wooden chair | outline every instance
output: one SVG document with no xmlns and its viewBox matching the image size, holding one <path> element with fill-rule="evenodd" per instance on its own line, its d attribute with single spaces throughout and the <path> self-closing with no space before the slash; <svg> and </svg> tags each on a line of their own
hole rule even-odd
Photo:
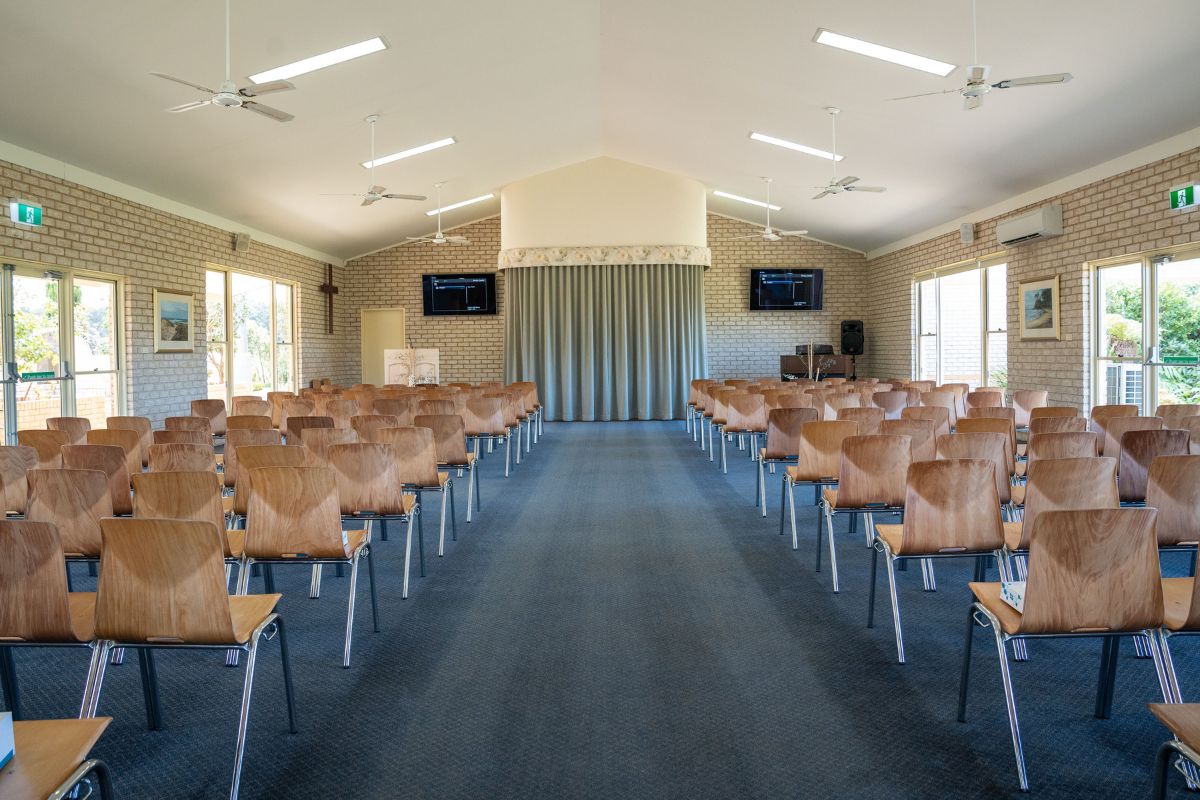
<svg viewBox="0 0 1200 800">
<path fill-rule="evenodd" d="M 311 428 L 331 428 L 335 427 L 333 418 L 328 416 L 288 416 L 286 427 L 283 431 L 286 443 L 301 445 L 303 430 Z"/>
<path fill-rule="evenodd" d="M 1006 479 L 1016 473 L 1016 454 L 1017 440 L 1015 427 L 1011 419 L 994 418 L 966 417 L 960 419 L 955 432 L 963 434 L 974 433 L 998 433 L 1004 435 L 1007 441 L 1007 460 Z"/>
<path fill-rule="evenodd" d="M 1158 510 L 1157 533 L 1160 552 L 1171 551 L 1186 552 L 1194 556 L 1200 539 L 1200 456 L 1190 455 L 1158 455 L 1151 461 L 1145 494 L 1147 506 Z"/>
<path fill-rule="evenodd" d="M 447 501 L 449 501 L 450 517 L 453 539 L 457 539 L 453 486 L 450 474 L 439 470 L 436 449 L 432 430 L 427 428 L 409 427 L 382 430 L 380 436 L 382 442 L 393 445 L 399 459 L 399 469 L 405 490 L 415 492 L 418 505 L 423 509 L 423 493 L 432 491 L 441 494 L 439 533 L 437 556 L 443 557 L 447 515 Z M 421 557 L 421 576 L 424 577 L 423 541 L 423 514 L 418 514 L 417 523 L 419 553 Z"/>
<path fill-rule="evenodd" d="M 226 422 L 227 430 L 244 429 L 269 430 L 273 428 L 271 417 L 267 415 L 232 415 L 227 418 Z"/>
<path fill-rule="evenodd" d="M 769 467 L 773 475 L 777 465 L 797 464 L 800 448 L 801 430 L 804 424 L 817 421 L 817 411 L 810 407 L 787 408 L 771 409 L 767 415 L 767 428 L 764 445 L 758 454 L 756 496 L 756 503 L 760 508 L 761 516 L 766 517 L 766 499 L 765 470 Z M 786 487 L 781 480 L 781 516 Z"/>
<path fill-rule="evenodd" d="M 959 432 L 938 437 L 936 445 L 937 458 L 941 460 L 976 460 L 987 461 L 995 466 L 994 481 L 998 503 L 997 510 L 1003 509 L 1006 518 L 1012 517 L 1012 488 L 1009 478 L 1013 462 L 1007 436 L 997 432 Z"/>
<path fill-rule="evenodd" d="M 285 564 L 341 564 L 350 566 L 349 597 L 344 642 L 342 666 L 349 669 L 359 562 L 364 556 L 367 560 L 374 629 L 379 631 L 373 560 L 370 553 L 370 529 L 342 531 L 337 475 L 332 468 L 287 466 L 250 468 L 246 447 L 242 455 L 242 470 L 249 472 L 249 483 L 251 487 L 243 558 L 239 573 L 238 594 L 247 594 L 251 566 L 262 563 L 267 593 L 274 591 L 273 567 Z"/>
<path fill-rule="evenodd" d="M 1043 433 L 1078 432 L 1090 431 L 1087 418 L 1079 416 L 1049 416 L 1045 417 L 1036 417 L 1032 418 L 1028 429 L 1030 438 Z M 1097 449 L 1102 439 L 1100 434 L 1092 432 L 1097 438 Z"/>
<path fill-rule="evenodd" d="M 1140 411 L 1137 405 L 1131 404 L 1094 405 L 1089 416 L 1089 421 L 1092 429 L 1103 434 L 1103 425 L 1107 420 L 1117 417 L 1139 416 Z"/>
<path fill-rule="evenodd" d="M 1040 406 L 1029 410 L 1030 423 L 1038 419 L 1050 417 L 1076 417 L 1081 415 L 1078 408 L 1071 406 Z"/>
<path fill-rule="evenodd" d="M 70 443 L 70 438 L 65 432 L 56 430 L 28 429 L 17 431 L 18 445 L 31 448 L 37 453 L 38 458 L 37 469 L 56 469 L 62 467 L 61 448 Z"/>
<path fill-rule="evenodd" d="M 1024 465 L 1024 473 L 1028 471 L 1029 466 L 1039 460 L 1071 458 L 1090 458 L 1099 456 L 1099 436 L 1091 431 L 1081 430 L 1077 431 L 1039 433 L 1031 435 L 1027 448 L 1027 459 Z"/>
<path fill-rule="evenodd" d="M 398 419 L 402 427 L 410 425 L 415 414 L 416 406 L 420 401 L 413 402 L 407 397 L 399 398 L 378 398 L 374 400 L 372 405 L 374 415 L 390 416 Z"/>
<path fill-rule="evenodd" d="M 86 436 L 91 427 L 90 419 L 83 417 L 51 417 L 46 420 L 46 428 L 52 430 L 58 430 L 66 433 L 70 440 L 69 444 L 82 444 L 86 442 Z"/>
<path fill-rule="evenodd" d="M 697 406 L 700 404 L 700 396 L 701 390 L 711 382 L 707 379 L 694 379 L 689 382 L 689 392 L 685 407 L 685 429 L 689 435 L 693 435 L 694 439 L 693 423 Z"/>
<path fill-rule="evenodd" d="M 863 404 L 861 395 L 857 393 L 835 393 L 824 396 L 821 420 L 837 420 L 838 412 L 844 408 L 861 408 Z"/>
<path fill-rule="evenodd" d="M 851 436 L 842 441 L 837 487 L 824 487 L 822 494 L 822 503 L 829 548 L 830 566 L 834 593 L 839 591 L 838 573 L 833 522 L 836 515 L 846 513 L 864 516 L 867 545 L 873 540 L 874 512 L 903 511 L 907 471 L 911 463 L 911 441 L 907 436 L 878 434 L 873 436 Z"/>
<path fill-rule="evenodd" d="M 214 434 L 212 426 L 212 420 L 204 416 L 173 416 L 164 418 L 164 429 L 170 431 L 194 431 L 201 432 L 210 442 Z"/>
<path fill-rule="evenodd" d="M 722 430 L 721 456 L 723 473 L 727 473 L 725 438 L 735 436 L 740 437 L 749 437 L 749 455 L 752 460 L 757 457 L 760 436 L 765 436 L 767 429 L 767 413 L 763 394 L 735 392 L 726 398 L 726 423 Z"/>
<path fill-rule="evenodd" d="M 414 419 L 415 427 L 428 429 L 432 432 L 438 468 L 457 470 L 460 477 L 466 472 L 468 487 L 466 520 L 469 524 L 472 520 L 472 503 L 476 503 L 475 510 L 479 511 L 478 500 L 479 496 L 477 458 L 466 450 L 466 430 L 462 418 L 457 414 L 445 415 L 419 415 Z"/>
<path fill-rule="evenodd" d="M 1014 428 L 1016 427 L 1016 412 L 1015 408 L 1008 406 L 983 406 L 970 408 L 969 407 L 964 419 L 1000 419 L 1005 420 L 1013 424 Z"/>
<path fill-rule="evenodd" d="M 125 452 L 119 446 L 111 445 L 64 445 L 63 450 L 63 465 L 65 469 L 80 470 L 98 470 L 105 474 L 112 502 L 112 514 L 120 516 L 127 516 L 133 514 L 130 474 Z"/>
<path fill-rule="evenodd" d="M 424 416 L 457 415 L 456 405 L 454 401 L 450 399 L 440 399 L 430 400 L 426 399 L 418 403 L 416 411 L 417 415 Z"/>
<path fill-rule="evenodd" d="M 713 440 L 714 430 L 719 437 L 727 421 L 728 411 L 728 399 L 738 392 L 736 386 L 722 385 L 710 390 L 711 409 L 706 409 L 705 419 L 708 423 L 708 450 L 710 463 L 715 461 L 716 451 Z"/>
<path fill-rule="evenodd" d="M 939 386 L 935 387 L 934 391 L 952 393 L 955 398 L 955 409 L 957 416 L 965 416 L 966 410 L 965 396 L 970 390 L 969 384 L 965 383 L 944 383 Z"/>
<path fill-rule="evenodd" d="M 185 443 L 173 443 L 169 444 L 155 444 L 150 447 L 149 472 L 177 471 L 190 472 L 212 472 L 215 476 L 215 455 L 211 446 Z"/>
<path fill-rule="evenodd" d="M 947 413 L 949 426 L 953 430 L 956 426 L 959 415 L 958 400 L 954 392 L 938 390 L 921 394 L 921 403 L 922 407 L 944 408 Z"/>
<path fill-rule="evenodd" d="M 216 437 L 224 437 L 227 427 L 227 411 L 224 399 L 197 399 L 190 402 L 190 412 L 192 416 L 209 419 L 211 434 Z"/>
<path fill-rule="evenodd" d="M 944 406 L 910 406 L 901 412 L 901 420 L 923 420 L 934 424 L 935 437 L 951 433 L 950 409 Z"/>
<path fill-rule="evenodd" d="M 249 416 L 265 416 L 270 420 L 272 416 L 272 404 L 267 400 L 252 395 L 250 396 L 235 396 L 232 401 L 232 416 L 244 417 Z"/>
<path fill-rule="evenodd" d="M 1189 435 L 1187 431 L 1174 429 L 1138 430 L 1126 432 L 1122 438 L 1118 463 L 1118 491 L 1121 504 L 1140 504 L 1146 502 L 1149 470 L 1152 462 L 1159 456 L 1187 456 L 1189 452 Z"/>
<path fill-rule="evenodd" d="M 1017 429 L 1023 429 L 1028 428 L 1033 410 L 1048 405 L 1048 392 L 1044 390 L 1037 390 L 1023 389 L 1014 391 L 1012 395 L 1012 407 L 1016 410 L 1015 422 Z"/>
<path fill-rule="evenodd" d="M 0 496 L 3 500 L 4 508 L 0 517 L 11 515 L 24 516 L 28 501 L 28 489 L 27 472 L 37 467 L 38 463 L 37 451 L 33 447 L 19 446 L 0 446 Z"/>
<path fill-rule="evenodd" d="M 0 775 L 0 795 L 8 800 L 79 797 L 91 797 L 95 791 L 101 800 L 110 800 L 115 796 L 109 769 L 103 761 L 89 757 L 90 752 L 111 721 L 111 716 L 88 719 L 64 719 L 30 720 L 13 723 L 14 756 Z"/>
<path fill-rule="evenodd" d="M 929 381 L 917 380 L 917 381 L 908 381 L 906 388 L 922 393 L 933 391 L 935 386 L 935 382 Z"/>
<path fill-rule="evenodd" d="M 149 447 L 153 443 L 151 422 L 147 417 L 127 416 L 114 416 L 106 418 L 106 427 L 110 430 L 132 430 L 138 434 L 138 448 L 141 458 L 143 467 L 148 466 Z"/>
<path fill-rule="evenodd" d="M 358 435 L 360 442 L 379 442 L 378 435 L 380 430 L 395 427 L 402 427 L 401 418 L 395 415 L 371 414 L 352 417 L 351 426 Z"/>
<path fill-rule="evenodd" d="M 233 501 L 230 509 L 235 519 L 245 519 L 249 508 L 251 493 L 251 482 L 250 471 L 260 468 L 273 467 L 307 467 L 309 456 L 307 450 L 300 445 L 283 445 L 279 444 L 261 445 L 244 444 L 237 448 L 237 462 Z"/>
<path fill-rule="evenodd" d="M 223 506 L 220 479 L 214 471 L 206 470 L 193 471 L 178 470 L 142 473 L 133 477 L 134 496 L 133 517 L 148 519 L 173 519 L 211 522 L 222 534 L 222 545 L 228 581 L 229 566 L 238 563 L 242 555 L 245 533 L 241 530 L 228 530 Z"/>
<path fill-rule="evenodd" d="M 798 550 L 798 537 L 796 523 L 794 490 L 796 485 L 812 486 L 814 490 L 814 504 L 820 506 L 822 488 L 837 484 L 842 445 L 845 440 L 858 434 L 858 425 L 854 421 L 820 420 L 803 424 L 800 431 L 800 439 L 796 465 L 785 468 L 782 480 L 787 494 L 787 504 L 786 509 L 791 528 L 793 550 Z M 818 508 L 817 521 L 817 567 L 819 571 L 821 523 L 821 514 Z M 781 506 L 780 519 L 780 535 L 783 533 L 785 508 Z"/>
<path fill-rule="evenodd" d="M 505 448 L 505 478 L 510 475 L 509 443 L 509 431 L 505 424 L 502 405 L 500 398 L 490 397 L 469 399 L 462 415 L 468 441 L 472 443 L 474 456 L 478 459 L 480 455 L 479 445 L 483 441 L 487 441 L 490 449 L 493 443 L 503 443 Z"/>
<path fill-rule="evenodd" d="M 1131 431 L 1161 430 L 1163 426 L 1161 417 L 1118 416 L 1106 419 L 1098 426 L 1103 432 L 1103 440 L 1101 444 L 1101 455 L 1108 456 L 1120 459 L 1122 442 L 1125 435 Z"/>
<path fill-rule="evenodd" d="M 896 564 L 912 558 L 919 558 L 924 566 L 929 559 L 973 557 L 977 559 L 976 579 L 981 581 L 983 558 L 994 556 L 998 567 L 1002 567 L 1003 532 L 994 461 L 981 459 L 954 459 L 913 463 L 907 471 L 903 524 L 876 524 L 874 531 L 867 628 L 873 627 L 878 552 L 884 554 L 887 571 L 898 663 L 906 663 L 896 583 Z"/>
<path fill-rule="evenodd" d="M 93 429 L 87 432 L 87 444 L 117 446 L 122 448 L 126 458 L 127 468 L 130 475 L 141 471 L 144 463 L 148 458 L 148 452 L 143 454 L 141 434 L 135 430 L 123 428 L 114 429 Z M 211 445 L 211 439 L 206 442 Z"/>
<path fill-rule="evenodd" d="M 316 406 L 314 402 L 305 398 L 280 398 L 281 411 L 277 428 L 286 436 L 287 425 L 289 417 L 296 416 L 316 416 Z"/>
<path fill-rule="evenodd" d="M 1028 639 L 1097 636 L 1105 639 L 1096 717 L 1107 716 L 1117 658 L 1117 643 L 1120 637 L 1138 633 L 1149 639 L 1164 701 L 1173 699 L 1165 674 L 1166 666 L 1159 646 L 1157 630 L 1164 622 L 1164 603 L 1154 528 L 1156 511 L 1149 508 L 1063 510 L 1038 513 L 1030 537 L 1030 565 L 1025 588 L 1023 612 L 1018 612 L 1001 599 L 1001 583 L 970 582 L 975 601 L 968 607 L 968 622 L 959 701 L 959 722 L 965 721 L 972 636 L 977 623 L 993 628 L 1021 790 L 1029 789 L 1008 662 L 1008 642 Z M 1038 466 L 1060 464 L 1064 461 L 1043 461 Z"/>
<path fill-rule="evenodd" d="M 913 462 L 931 461 L 936 458 L 936 447 L 935 426 L 933 422 L 923 419 L 909 419 L 889 420 L 885 419 L 880 425 L 879 433 L 889 435 L 901 435 L 910 436 Z"/>
<path fill-rule="evenodd" d="M 368 415 L 373 413 L 373 403 L 377 395 L 373 388 L 368 389 L 362 388 L 353 388 L 343 395 L 343 399 L 353 402 L 355 405 L 355 411 L 352 416 Z"/>
<path fill-rule="evenodd" d="M 886 414 L 883 409 L 876 407 L 851 407 L 839 409 L 836 419 L 858 422 L 860 435 L 871 435 L 880 433 L 880 425 L 884 421 Z"/>
<path fill-rule="evenodd" d="M 795 390 L 785 389 L 781 390 L 769 390 L 763 393 L 764 401 L 768 415 L 773 410 L 785 408 L 813 408 L 812 397 Z"/>
<path fill-rule="evenodd" d="M 237 475 L 239 466 L 237 452 L 239 447 L 248 446 L 282 446 L 282 436 L 278 430 L 230 429 L 227 434 L 224 450 L 224 462 L 223 479 L 225 487 L 231 488 L 236 486 Z"/>
<path fill-rule="evenodd" d="M 359 413 L 359 404 L 352 400 L 334 397 L 325 404 L 325 414 L 333 420 L 334 427 L 347 430 L 351 428 L 351 418 Z"/>
<path fill-rule="evenodd" d="M 327 459 L 327 453 L 330 447 L 334 445 L 358 442 L 358 437 L 354 429 L 333 427 L 331 428 L 306 428 L 301 432 L 300 442 L 310 453 L 308 464 L 312 466 L 328 466 Z"/>
<path fill-rule="evenodd" d="M 1061 459 L 1040 459 L 1029 466 L 1026 485 L 1024 514 L 1021 522 L 1005 522 L 1005 560 L 1028 554 L 1033 524 L 1040 513 L 1047 511 L 1091 509 L 1116 509 L 1119 505 L 1116 478 L 1117 461 L 1112 458 L 1065 458 Z M 1018 559 L 1016 567 L 1019 574 L 1024 575 L 1023 559 Z M 1009 574 L 1015 574 L 1010 567 Z"/>
<path fill-rule="evenodd" d="M 212 437 L 204 432 L 196 430 L 160 430 L 153 432 L 152 437 L 153 444 L 188 444 L 208 447 L 212 449 Z"/>
<path fill-rule="evenodd" d="M 1190 417 L 1200 415 L 1200 404 L 1162 404 L 1157 407 L 1154 416 L 1163 419 L 1163 428 L 1183 430 L 1187 428 L 1185 420 Z"/>
<path fill-rule="evenodd" d="M 210 522 L 163 519 L 107 519 L 103 521 L 104 555 L 96 596 L 96 638 L 100 641 L 89 674 L 90 693 L 85 699 L 84 717 L 93 717 L 99 703 L 108 653 L 114 648 L 135 648 L 140 653 L 160 650 L 233 648 L 248 653 L 230 798 L 236 800 L 242 767 L 255 663 L 260 641 L 279 636 L 290 731 L 296 733 L 291 672 L 282 617 L 275 610 L 281 594 L 268 594 L 251 597 L 231 597 L 226 591 L 220 529 Z"/>
<path fill-rule="evenodd" d="M 875 407 L 884 410 L 886 419 L 897 420 L 901 418 L 901 413 L 908 405 L 908 395 L 906 391 L 893 390 L 872 392 L 871 401 Z"/>
<path fill-rule="evenodd" d="M 1168 769 L 1173 756 L 1180 756 L 1177 765 L 1189 780 L 1189 789 L 1192 784 L 1192 778 L 1200 767 L 1200 717 L 1200 704 L 1175 701 L 1167 703 L 1147 703 L 1148 708 L 1168 729 L 1175 738 L 1164 743 L 1158 750 L 1155 761 L 1154 786 L 1151 797 L 1157 800 L 1166 800 L 1168 788 Z"/>
<path fill-rule="evenodd" d="M 96 562 L 101 554 L 100 519 L 113 516 L 112 500 L 107 477 L 104 472 L 97 470 L 58 469 L 50 470 L 37 469 L 27 472 L 30 494 L 26 519 L 32 522 L 43 522 L 51 524 L 57 529 L 67 561 Z"/>
<path fill-rule="evenodd" d="M 531 439 L 531 427 L 529 417 L 525 410 L 525 405 L 521 391 L 506 386 L 502 393 L 505 399 L 504 404 L 504 416 L 506 426 L 510 428 L 516 437 L 516 443 L 514 464 L 519 465 L 522 459 L 521 432 L 524 426 L 525 432 L 525 452 L 529 452 Z M 417 410 L 415 405 L 413 412 L 415 417 Z M 485 397 L 489 395 L 485 393 Z"/>
<path fill-rule="evenodd" d="M 964 398 L 963 404 L 964 408 L 964 414 L 969 413 L 970 409 L 990 407 L 1004 407 L 1004 395 L 1002 390 L 994 390 L 990 391 L 981 388 L 979 390 L 967 392 Z"/>
<path fill-rule="evenodd" d="M 283 421 L 283 405 L 288 400 L 295 400 L 297 397 L 294 392 L 286 391 L 269 391 L 267 394 L 267 400 L 271 408 L 271 414 L 273 426 L 277 429 L 281 428 Z M 304 413 L 311 413 L 307 411 Z"/>
</svg>

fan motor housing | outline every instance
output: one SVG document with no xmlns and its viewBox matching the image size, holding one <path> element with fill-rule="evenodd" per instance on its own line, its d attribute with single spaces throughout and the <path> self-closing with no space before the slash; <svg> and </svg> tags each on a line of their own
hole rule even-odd
<svg viewBox="0 0 1200 800">
<path fill-rule="evenodd" d="M 212 98 L 212 103 L 224 107 L 240 107 L 243 102 L 242 98 L 234 92 L 216 92 Z"/>
</svg>

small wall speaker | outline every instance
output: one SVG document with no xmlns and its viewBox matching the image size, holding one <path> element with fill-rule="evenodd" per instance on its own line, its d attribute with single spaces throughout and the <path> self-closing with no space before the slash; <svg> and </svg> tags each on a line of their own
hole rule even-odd
<svg viewBox="0 0 1200 800">
<path fill-rule="evenodd" d="M 234 245 L 234 251 L 238 253 L 245 253 L 250 249 L 251 239 L 249 234 L 243 232 L 235 234 Z"/>
<path fill-rule="evenodd" d="M 975 238 L 974 227 L 974 223 L 964 223 L 960 225 L 960 241 L 964 244 L 969 244 L 973 242 Z"/>
</svg>

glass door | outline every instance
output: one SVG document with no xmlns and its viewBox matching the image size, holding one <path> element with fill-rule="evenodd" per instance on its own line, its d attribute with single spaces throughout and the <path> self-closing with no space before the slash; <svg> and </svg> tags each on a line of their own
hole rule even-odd
<svg viewBox="0 0 1200 800">
<path fill-rule="evenodd" d="M 1145 406 L 1147 413 L 1153 413 L 1158 404 L 1200 403 L 1200 250 L 1151 259 L 1151 277 L 1153 288 L 1151 343 L 1147 365 L 1149 389 Z"/>
<path fill-rule="evenodd" d="M 120 381 L 118 343 L 117 285 L 113 281 L 75 276 L 71 278 L 71 320 L 72 328 L 70 361 L 74 393 L 67 392 L 66 400 L 73 403 L 72 415 L 88 418 L 93 428 L 105 427 L 107 418 L 119 414 Z"/>
<path fill-rule="evenodd" d="M 1144 302 L 1145 294 L 1143 288 L 1145 279 L 1143 262 L 1139 260 L 1098 268 L 1096 274 L 1098 343 L 1097 348 L 1095 389 L 1092 405 L 1131 404 L 1142 406 L 1145 396 Z"/>
<path fill-rule="evenodd" d="M 13 344 L 7 377 L 18 381 L 6 385 L 6 407 L 12 408 L 11 431 L 29 428 L 45 429 L 47 418 L 69 415 L 64 384 L 69 378 L 69 364 L 63 358 L 63 275 L 52 271 L 41 272 L 17 266 L 5 272 L 13 310 L 4 337 Z"/>
</svg>

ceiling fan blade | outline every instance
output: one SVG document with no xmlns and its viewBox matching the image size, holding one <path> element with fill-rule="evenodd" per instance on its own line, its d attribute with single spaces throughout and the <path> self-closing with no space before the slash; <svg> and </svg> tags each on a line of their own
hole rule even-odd
<svg viewBox="0 0 1200 800">
<path fill-rule="evenodd" d="M 372 185 L 368 190 L 368 194 L 375 195 L 382 195 L 386 192 L 386 188 L 382 186 L 378 185 Z"/>
<path fill-rule="evenodd" d="M 825 190 L 820 193 L 811 199 L 820 199 L 825 196 L 834 194 L 835 193 L 828 190 Z"/>
<path fill-rule="evenodd" d="M 360 206 L 368 206 L 383 198 L 381 196 L 375 195 L 370 195 L 365 197 Z"/>
<path fill-rule="evenodd" d="M 990 71 L 990 67 L 986 65 L 974 65 L 970 67 L 968 77 L 968 83 L 980 83 L 985 82 Z"/>
<path fill-rule="evenodd" d="M 252 101 L 245 101 L 241 107 L 260 114 L 279 122 L 287 122 L 295 119 L 292 114 Z"/>
<path fill-rule="evenodd" d="M 239 94 L 244 97 L 254 97 L 266 94 L 295 89 L 294 83 L 284 80 L 279 80 L 260 84 L 256 84 L 239 89 Z"/>
<path fill-rule="evenodd" d="M 886 191 L 886 187 L 876 186 L 852 186 L 846 187 L 846 191 L 874 192 L 877 193 Z"/>
<path fill-rule="evenodd" d="M 804 236 L 808 234 L 808 230 L 782 230 L 778 231 L 779 235 L 786 236 Z"/>
<path fill-rule="evenodd" d="M 346 197 L 364 197 L 365 195 L 361 193 L 322 193 L 318 196 Z"/>
<path fill-rule="evenodd" d="M 424 201 L 428 199 L 426 196 L 405 194 L 389 193 L 382 196 L 391 199 L 398 199 L 418 201 Z"/>
<path fill-rule="evenodd" d="M 980 96 L 965 96 L 963 108 L 968 111 L 978 108 L 982 105 L 983 98 Z"/>
<path fill-rule="evenodd" d="M 853 176 L 847 176 L 837 181 L 835 185 L 845 187 L 856 182 L 860 180 L 860 178 Z"/>
<path fill-rule="evenodd" d="M 890 98 L 885 101 L 896 101 L 943 94 L 960 92 L 962 90 L 958 88 L 953 88 L 951 89 L 921 93 L 912 95 Z"/>
<path fill-rule="evenodd" d="M 434 240 L 428 237 L 415 237 L 409 236 L 405 238 L 409 241 L 420 242 L 433 242 Z"/>
<path fill-rule="evenodd" d="M 166 74 L 157 72 L 151 72 L 150 75 L 154 76 L 184 85 L 214 95 L 215 91 L 209 88 L 180 78 Z"/>
<path fill-rule="evenodd" d="M 1002 80 L 992 85 L 992 88 L 1004 89 L 1025 86 L 1046 85 L 1064 83 L 1069 81 L 1074 77 L 1069 73 L 1059 73 Z"/>
<path fill-rule="evenodd" d="M 756 234 L 745 235 L 743 236 L 729 237 L 728 241 L 733 241 L 751 239 L 762 237 L 762 233 L 754 233 Z"/>
<path fill-rule="evenodd" d="M 168 112 L 173 113 L 178 113 L 193 110 L 210 104 L 209 100 L 187 103 L 167 109 Z"/>
</svg>

